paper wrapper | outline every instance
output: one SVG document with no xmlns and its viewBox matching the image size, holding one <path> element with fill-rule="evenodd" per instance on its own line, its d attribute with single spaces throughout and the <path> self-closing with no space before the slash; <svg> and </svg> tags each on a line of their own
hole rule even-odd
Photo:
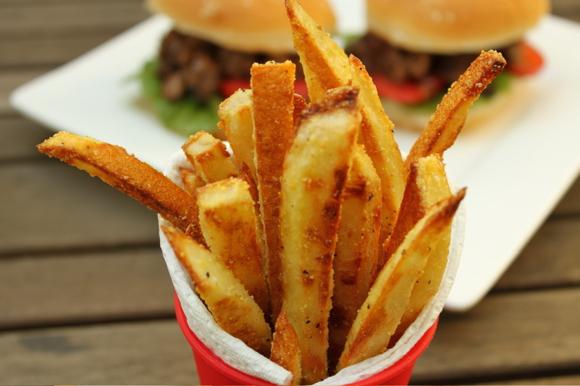
<svg viewBox="0 0 580 386">
<path fill-rule="evenodd" d="M 160 230 L 160 245 L 173 285 L 178 296 L 190 328 L 203 343 L 227 364 L 245 373 L 275 384 L 288 384 L 292 376 L 289 372 L 247 346 L 240 340 L 228 334 L 219 327 L 201 300 L 194 291 L 188 274 L 179 262 L 163 233 Z M 349 384 L 365 379 L 387 368 L 395 363 L 407 353 L 433 324 L 441 313 L 455 277 L 458 268 L 464 236 L 465 214 L 462 204 L 453 220 L 448 263 L 438 292 L 398 341 L 396 345 L 384 353 L 343 369 L 336 374 L 316 384 L 321 385 Z M 183 186 L 178 172 L 179 167 L 190 167 L 183 153 L 179 151 L 171 159 L 164 173 L 177 184 Z M 159 218 L 160 224 L 165 220 Z"/>
</svg>

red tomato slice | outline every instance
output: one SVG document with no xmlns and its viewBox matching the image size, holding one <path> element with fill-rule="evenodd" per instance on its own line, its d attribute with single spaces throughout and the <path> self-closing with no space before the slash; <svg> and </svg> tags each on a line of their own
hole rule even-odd
<svg viewBox="0 0 580 386">
<path fill-rule="evenodd" d="M 442 86 L 442 82 L 435 78 L 428 78 L 419 83 L 413 82 L 398 83 L 393 81 L 382 75 L 376 74 L 372 76 L 372 77 L 377 89 L 379 96 L 387 98 L 401 103 L 412 104 L 417 104 L 428 100 L 441 90 Z"/>
<path fill-rule="evenodd" d="M 228 79 L 222 81 L 220 85 L 220 92 L 224 97 L 228 97 L 234 93 L 239 89 L 250 89 L 250 81 L 243 79 Z M 295 92 L 305 97 L 307 96 L 307 90 L 305 81 L 301 79 L 295 81 Z"/>
<path fill-rule="evenodd" d="M 531 75 L 536 73 L 542 68 L 544 64 L 544 60 L 540 52 L 526 42 L 522 42 L 519 47 L 520 53 L 520 57 L 516 62 L 512 62 L 508 64 L 508 71 L 513 74 L 517 76 L 524 76 Z"/>
</svg>

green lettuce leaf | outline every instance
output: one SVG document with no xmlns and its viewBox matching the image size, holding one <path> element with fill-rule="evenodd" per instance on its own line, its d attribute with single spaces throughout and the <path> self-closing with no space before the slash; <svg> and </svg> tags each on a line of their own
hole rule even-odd
<svg viewBox="0 0 580 386">
<path fill-rule="evenodd" d="M 218 95 L 214 96 L 209 102 L 202 103 L 190 97 L 177 101 L 173 102 L 166 100 L 162 94 L 162 87 L 161 82 L 157 75 L 158 61 L 155 59 L 146 62 L 137 76 L 137 78 L 141 86 L 142 93 L 148 105 L 154 112 L 165 127 L 181 135 L 188 136 L 198 131 L 203 130 L 211 132 L 215 130 L 218 120 L 217 113 L 217 109 L 221 99 Z"/>
</svg>

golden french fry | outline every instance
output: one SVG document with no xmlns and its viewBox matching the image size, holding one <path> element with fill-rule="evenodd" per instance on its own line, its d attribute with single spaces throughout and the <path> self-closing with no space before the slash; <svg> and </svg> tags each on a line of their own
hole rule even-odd
<svg viewBox="0 0 580 386">
<path fill-rule="evenodd" d="M 263 267 L 260 247 L 256 232 L 258 225 L 253 200 L 250 193 L 248 184 L 243 179 L 231 178 L 206 185 L 197 190 L 200 224 L 203 235 L 212 254 L 221 260 L 233 273 L 267 315 L 270 309 L 270 302 Z"/>
<path fill-rule="evenodd" d="M 179 172 L 184 189 L 191 195 L 195 197 L 197 193 L 196 194 L 197 189 L 205 184 L 203 180 L 194 170 L 183 167 L 179 167 Z"/>
<path fill-rule="evenodd" d="M 394 125 L 383 110 L 382 104 L 372 79 L 359 59 L 352 55 L 349 59 L 353 76 L 353 85 L 359 88 L 359 93 L 362 120 L 360 137 L 381 181 L 382 193 L 382 205 L 381 242 L 388 238 L 394 225 L 402 198 L 405 185 L 405 172 L 404 163 L 398 146 L 393 135 Z M 384 259 L 379 255 L 379 270 L 384 264 Z"/>
<path fill-rule="evenodd" d="M 358 310 L 364 301 L 374 278 L 378 257 L 381 214 L 381 183 L 370 159 L 361 145 L 357 145 L 354 151 L 353 158 L 343 195 L 342 211 L 334 260 L 334 283 L 333 304 L 330 316 L 329 349 L 329 357 L 331 366 L 335 364 L 344 346 L 348 332 L 356 316 Z"/>
<path fill-rule="evenodd" d="M 385 255 L 389 258 L 396 250 L 403 241 L 406 235 L 431 207 L 442 200 L 447 199 L 452 195 L 449 186 L 443 163 L 439 155 L 430 155 L 416 161 L 411 167 L 402 203 L 399 217 L 391 238 L 385 246 Z M 446 267 L 450 240 L 451 228 L 449 224 L 446 229 L 441 232 L 440 238 L 432 247 L 423 273 L 419 278 L 414 287 L 406 310 L 396 331 L 391 340 L 390 345 L 394 345 L 438 290 Z"/>
<path fill-rule="evenodd" d="M 302 372 L 304 382 L 311 383 L 323 379 L 327 373 L 328 325 L 333 283 L 333 257 L 336 245 L 342 197 L 360 124 L 360 116 L 357 104 L 357 90 L 349 87 L 330 90 L 322 103 L 312 105 L 302 113 L 297 134 L 284 162 L 284 172 L 282 180 L 281 224 L 284 309 L 298 336 L 302 357 Z"/>
<path fill-rule="evenodd" d="M 433 153 L 441 154 L 454 143 L 464 124 L 470 107 L 485 89 L 505 67 L 506 62 L 501 53 L 491 50 L 482 52 L 450 88 L 437 107 L 428 124 L 414 144 L 405 162 L 407 173 L 410 169 L 410 165 L 418 159 Z"/>
<path fill-rule="evenodd" d="M 242 341 L 255 350 L 265 355 L 269 353 L 271 341 L 271 330 L 265 319 L 261 309 L 248 293 L 242 284 L 224 264 L 204 247 L 177 229 L 167 226 L 162 226 L 163 231 L 181 263 L 187 270 L 194 284 L 194 288 L 206 305 L 217 323 L 224 330 Z"/>
<path fill-rule="evenodd" d="M 250 170 L 252 178 L 256 181 L 256 170 L 254 160 L 254 156 L 255 148 L 253 138 L 253 134 L 254 128 L 252 112 L 253 107 L 252 102 L 252 91 L 240 89 L 222 102 L 218 109 L 218 115 L 220 120 L 218 126 L 222 128 L 228 141 L 233 151 L 235 160 L 241 170 L 244 164 Z"/>
<path fill-rule="evenodd" d="M 254 138 L 255 142 L 255 162 L 257 174 L 257 182 L 264 239 L 266 243 L 266 255 L 267 277 L 272 304 L 273 318 L 276 318 L 281 307 L 282 297 L 280 262 L 280 237 L 279 228 L 280 184 L 285 156 L 291 144 L 295 134 L 293 114 L 294 110 L 294 93 L 295 65 L 289 61 L 282 63 L 269 62 L 265 64 L 254 64 L 251 68 L 251 81 L 253 97 Z"/>
<path fill-rule="evenodd" d="M 307 14 L 297 0 L 286 0 L 286 8 L 292 31 L 295 48 L 300 57 L 311 102 L 317 102 L 325 97 L 325 92 L 330 89 L 350 84 L 351 77 L 348 59 L 342 48 Z"/>
<path fill-rule="evenodd" d="M 182 147 L 183 151 L 194 168 L 196 173 L 202 178 L 205 183 L 211 183 L 231 177 L 237 176 L 237 170 L 223 142 L 204 131 L 199 131 L 191 136 Z"/>
<path fill-rule="evenodd" d="M 77 135 L 66 132 L 59 132 L 37 146 L 40 152 L 69 164 L 96 177 L 155 211 L 174 225 L 191 236 L 199 242 L 203 243 L 203 238 L 199 229 L 197 204 L 191 196 L 158 171 L 129 154 L 121 147 L 98 141 L 91 138 Z"/>
<path fill-rule="evenodd" d="M 297 335 L 291 324 L 288 320 L 284 311 L 281 311 L 277 319 L 275 326 L 275 331 L 273 337 L 271 353 L 271 360 L 291 372 L 293 376 L 291 385 L 296 385 L 300 384 L 301 374 L 301 355 L 299 343 Z"/>
<path fill-rule="evenodd" d="M 372 287 L 367 298 L 359 311 L 347 338 L 345 348 L 339 360 L 338 370 L 384 352 L 387 348 L 390 340 L 407 307 L 414 285 L 423 272 L 431 249 L 435 245 L 443 233 L 447 230 L 458 207 L 465 194 L 465 188 L 457 194 L 433 206 L 421 220 L 414 226 L 396 252 L 383 268 Z"/>
</svg>

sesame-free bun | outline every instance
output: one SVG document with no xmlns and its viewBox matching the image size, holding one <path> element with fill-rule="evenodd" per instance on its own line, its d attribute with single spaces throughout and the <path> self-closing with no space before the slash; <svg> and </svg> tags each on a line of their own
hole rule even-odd
<svg viewBox="0 0 580 386">
<path fill-rule="evenodd" d="M 272 54 L 282 54 L 294 51 L 290 28 L 285 9 L 284 0 L 148 0 L 147 4 L 152 11 L 164 14 L 174 20 L 176 28 L 180 31 L 212 42 L 223 47 L 246 52 L 264 52 Z M 301 0 L 302 4 L 308 13 L 324 28 L 328 31 L 333 31 L 335 24 L 333 12 L 326 0 Z"/>
<path fill-rule="evenodd" d="M 395 45 L 413 51 L 446 54 L 473 53 L 485 49 L 504 47 L 519 40 L 527 30 L 534 26 L 545 13 L 549 11 L 549 0 L 423 0 L 419 1 L 399 0 L 368 0 L 367 5 L 369 30 Z"/>
</svg>

